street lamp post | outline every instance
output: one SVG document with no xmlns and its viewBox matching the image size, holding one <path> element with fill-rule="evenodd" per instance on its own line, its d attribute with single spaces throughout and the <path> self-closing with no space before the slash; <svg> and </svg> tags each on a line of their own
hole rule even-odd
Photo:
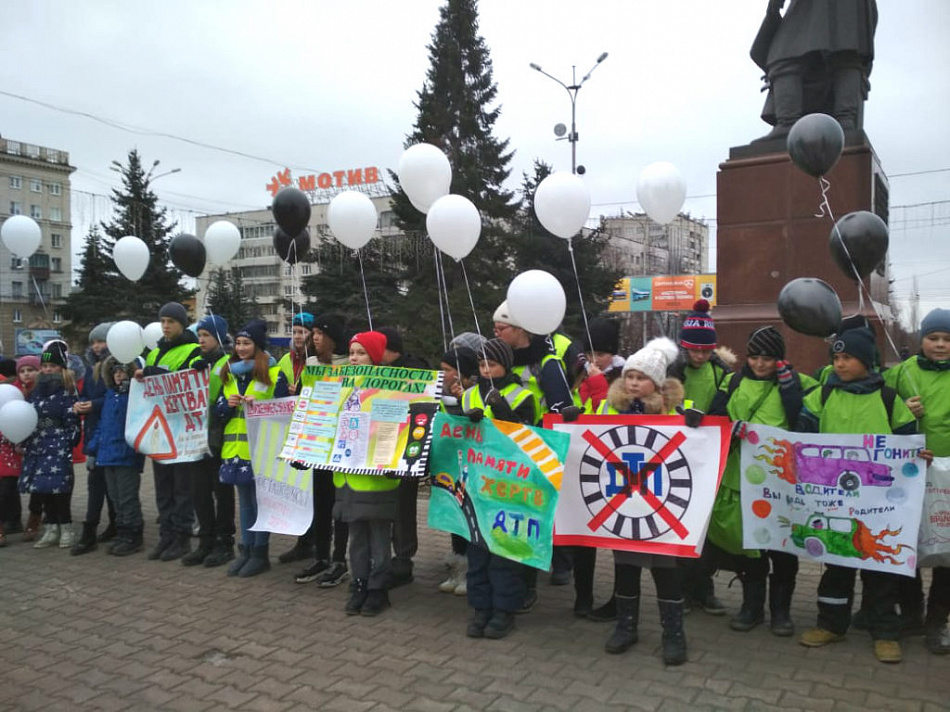
<svg viewBox="0 0 950 712">
<path fill-rule="evenodd" d="M 537 64 L 532 62 L 528 66 L 556 82 L 566 90 L 571 101 L 571 130 L 566 139 L 571 143 L 571 162 L 572 174 L 577 173 L 576 156 L 576 144 L 578 140 L 578 135 L 576 125 L 576 101 L 579 90 L 590 77 L 592 73 L 608 56 L 608 52 L 603 52 L 597 59 L 594 65 L 582 78 L 578 83 L 576 79 L 576 66 L 572 66 L 572 84 L 568 85 L 552 75 L 546 72 Z M 580 173 L 584 173 L 583 166 Z M 556 126 L 555 131 L 559 132 Z M 563 126 L 560 131 L 563 132 Z"/>
</svg>

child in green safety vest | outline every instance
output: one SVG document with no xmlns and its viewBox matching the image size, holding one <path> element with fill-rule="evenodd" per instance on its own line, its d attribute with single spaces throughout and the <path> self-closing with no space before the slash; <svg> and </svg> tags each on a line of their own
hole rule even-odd
<svg viewBox="0 0 950 712">
<path fill-rule="evenodd" d="M 922 321 L 920 330 L 921 344 L 920 352 L 884 373 L 885 383 L 895 389 L 917 419 L 919 428 L 926 436 L 927 457 L 950 457 L 950 310 L 937 308 L 927 314 Z M 925 646 L 934 654 L 950 654 L 950 635 L 947 630 L 947 623 L 950 612 L 950 567 L 933 567 L 931 584 L 924 621 Z M 902 622 L 906 625 L 909 614 L 914 613 L 920 619 L 923 605 L 923 592 L 919 571 L 916 580 L 903 580 L 900 602 Z"/>
<path fill-rule="evenodd" d="M 799 429 L 806 432 L 882 434 L 889 433 L 907 435 L 916 433 L 916 420 L 908 408 L 884 382 L 883 377 L 874 369 L 876 350 L 873 332 L 863 327 L 842 332 L 832 346 L 834 357 L 834 371 L 823 388 L 814 390 L 806 396 L 799 420 Z M 874 654 L 881 663 L 898 663 L 902 657 L 900 642 L 900 619 L 897 612 L 901 575 L 864 569 L 860 571 L 863 587 L 862 596 L 868 603 L 868 628 L 874 643 Z M 827 563 L 818 586 L 818 625 L 802 634 L 799 642 L 806 647 L 820 647 L 843 639 L 850 624 L 855 584 L 856 569 Z"/>
<path fill-rule="evenodd" d="M 710 409 L 711 415 L 724 415 L 734 421 L 734 438 L 715 502 L 700 565 L 704 574 L 720 568 L 735 571 L 741 581 L 743 598 L 740 612 L 729 621 L 732 630 L 748 632 L 763 622 L 767 583 L 769 581 L 770 624 L 772 633 L 779 636 L 791 636 L 794 631 L 790 615 L 790 607 L 798 569 L 798 557 L 784 552 L 743 549 L 739 475 L 740 467 L 740 442 L 744 437 L 748 423 L 757 423 L 790 430 L 796 427 L 805 393 L 818 385 L 813 378 L 795 372 L 785 358 L 785 344 L 781 333 L 774 326 L 764 326 L 752 331 L 746 346 L 746 363 L 741 370 L 725 379 Z M 769 579 L 770 561 L 773 573 Z"/>
<path fill-rule="evenodd" d="M 526 592 L 525 568 L 522 564 L 491 553 L 485 546 L 470 543 L 467 548 L 468 569 L 466 582 L 468 602 L 472 611 L 467 630 L 467 637 L 477 638 L 502 639 L 514 629 L 514 617 L 524 604 Z M 535 409 L 534 396 L 511 371 L 515 356 L 506 341 L 496 338 L 486 342 L 479 353 L 479 378 L 477 384 L 464 391 L 462 398 L 462 411 L 475 422 L 484 417 L 533 425 Z"/>
<path fill-rule="evenodd" d="M 219 477 L 222 483 L 236 486 L 238 491 L 241 542 L 238 547 L 239 553 L 228 568 L 227 576 L 251 577 L 269 570 L 269 532 L 251 530 L 258 517 L 256 490 L 249 446 L 244 407 L 255 401 L 286 397 L 289 393 L 286 377 L 266 350 L 267 346 L 266 321 L 252 320 L 235 334 L 234 353 L 221 369 L 221 392 L 215 406 L 216 415 L 225 420 Z"/>
</svg>

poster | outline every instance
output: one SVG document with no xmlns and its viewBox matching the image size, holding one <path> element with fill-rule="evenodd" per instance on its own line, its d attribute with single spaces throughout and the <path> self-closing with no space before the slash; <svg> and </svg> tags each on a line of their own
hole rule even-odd
<svg viewBox="0 0 950 712">
<path fill-rule="evenodd" d="M 282 459 L 349 473 L 370 474 L 396 473 L 401 476 L 420 477 L 424 475 L 432 420 L 438 410 L 442 384 L 442 372 L 420 369 L 351 365 L 347 366 L 312 366 L 306 368 L 301 380 L 302 386 L 285 443 L 279 455 Z"/>
<path fill-rule="evenodd" d="M 727 418 L 705 416 L 699 429 L 686 427 L 681 416 L 582 416 L 576 421 L 564 424 L 559 416 L 547 415 L 544 424 L 559 432 L 569 433 L 571 438 L 555 521 L 554 544 L 575 545 L 695 558 L 701 554 L 714 500 L 726 461 L 731 425 Z"/>
<path fill-rule="evenodd" d="M 717 302 L 717 279 L 715 274 L 690 274 L 688 275 L 636 276 L 625 277 L 618 281 L 614 290 L 611 294 L 608 311 L 616 312 L 691 311 L 696 300 L 704 299 L 714 307 Z"/>
<path fill-rule="evenodd" d="M 310 527 L 313 515 L 313 499 L 312 470 L 296 470 L 287 462 L 277 457 L 286 437 L 295 408 L 296 398 L 290 397 L 249 403 L 245 407 L 245 413 L 252 466 L 255 478 L 258 518 L 251 530 L 300 536 Z"/>
<path fill-rule="evenodd" d="M 164 464 L 198 461 L 209 453 L 207 438 L 208 392 L 209 370 L 182 370 L 131 381 L 125 433 L 126 442 L 139 452 Z"/>
<path fill-rule="evenodd" d="M 742 445 L 740 471 L 744 545 L 748 548 L 778 550 L 837 565 L 914 576 L 917 563 L 917 546 L 927 469 L 917 456 L 924 443 L 924 436 L 792 433 L 763 425 L 752 425 Z"/>
<path fill-rule="evenodd" d="M 550 567 L 552 552 L 552 531 L 569 439 L 568 435 L 514 423 L 485 419 L 474 424 L 469 418 L 438 413 L 433 424 L 431 463 L 432 490 L 428 519 L 428 526 L 460 535 L 475 545 L 487 547 L 492 553 L 545 571 Z"/>
</svg>

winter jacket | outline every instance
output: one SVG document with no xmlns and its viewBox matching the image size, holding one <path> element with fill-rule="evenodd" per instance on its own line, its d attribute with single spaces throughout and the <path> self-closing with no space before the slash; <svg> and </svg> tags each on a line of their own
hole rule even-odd
<svg viewBox="0 0 950 712">
<path fill-rule="evenodd" d="M 85 442 L 83 452 L 87 455 L 91 454 L 89 447 L 89 441 L 96 429 L 103 405 L 107 387 L 104 378 L 103 369 L 105 362 L 109 357 L 109 351 L 104 349 L 98 357 L 90 348 L 86 354 L 87 371 L 82 386 L 79 398 L 80 402 L 89 401 L 92 405 L 91 411 L 82 416 L 83 433 Z"/>
<path fill-rule="evenodd" d="M 116 386 L 110 371 L 103 376 L 104 383 L 107 387 L 103 401 L 101 414 L 95 431 L 87 434 L 86 453 L 96 457 L 96 465 L 102 467 L 134 467 L 141 471 L 144 466 L 145 457 L 128 445 L 125 439 L 125 426 L 129 400 L 128 381 Z"/>
<path fill-rule="evenodd" d="M 22 455 L 16 451 L 16 445 L 0 435 L 0 477 L 19 477 L 22 467 Z M 7 382 L 15 386 L 24 394 L 25 399 L 28 395 L 28 390 L 25 384 L 18 379 Z"/>
<path fill-rule="evenodd" d="M 835 374 L 829 376 L 826 385 L 832 389 L 826 400 L 822 402 L 822 388 L 815 389 L 806 396 L 797 429 L 803 432 L 883 434 L 890 433 L 908 436 L 917 432 L 916 420 L 900 397 L 895 399 L 890 418 L 881 391 L 885 385 L 883 377 L 874 371 L 865 380 L 844 382 Z"/>
<path fill-rule="evenodd" d="M 309 359 L 306 347 L 302 353 L 298 353 L 294 349 L 283 355 L 277 363 L 278 367 L 285 377 L 289 388 L 295 393 L 299 390 L 300 380 L 303 370 Z"/>
<path fill-rule="evenodd" d="M 609 388 L 607 396 L 595 412 L 599 415 L 664 414 L 676 414 L 676 406 L 684 404 L 684 391 L 683 384 L 676 378 L 667 378 L 663 386 L 652 394 L 642 399 L 635 399 L 627 394 L 622 377 L 614 381 Z"/>
<path fill-rule="evenodd" d="M 626 360 L 618 355 L 614 355 L 610 366 L 599 374 L 585 378 L 578 387 L 578 394 L 581 402 L 586 412 L 595 412 L 603 400 L 607 395 L 610 385 L 622 375 L 622 370 Z"/>
<path fill-rule="evenodd" d="M 709 360 L 699 368 L 695 368 L 687 362 L 682 371 L 682 377 L 684 384 L 686 398 L 693 401 L 694 407 L 704 412 L 708 412 L 712 405 L 714 397 L 730 373 L 730 369 L 717 354 L 713 353 Z"/>
<path fill-rule="evenodd" d="M 462 409 L 465 413 L 478 409 L 483 411 L 484 417 L 512 422 L 534 425 L 536 409 L 533 394 L 511 377 L 505 377 L 501 379 L 494 379 L 494 387 L 502 397 L 502 401 L 494 405 L 489 405 L 485 400 L 492 389 L 492 381 L 479 379 L 478 383 L 465 391 L 462 400 Z"/>
<path fill-rule="evenodd" d="M 527 348 L 514 350 L 514 365 L 511 372 L 519 378 L 522 385 L 534 394 L 536 403 L 536 412 L 535 423 L 539 422 L 546 412 L 559 412 L 564 408 L 574 404 L 562 361 L 541 336 L 535 336 Z"/>
<path fill-rule="evenodd" d="M 885 384 L 896 390 L 899 396 L 903 400 L 919 395 L 926 413 L 918 422 L 919 431 L 925 434 L 927 447 L 938 457 L 950 457 L 950 361 L 932 362 L 921 354 L 908 359 L 884 373 Z"/>
<path fill-rule="evenodd" d="M 160 339 L 157 347 L 149 352 L 145 360 L 144 376 L 158 375 L 165 372 L 189 369 L 192 360 L 201 354 L 196 334 L 186 329 L 179 335 L 171 340 L 164 338 Z"/>
<path fill-rule="evenodd" d="M 71 492 L 73 485 L 73 467 L 71 452 L 80 435 L 78 416 L 72 410 L 77 399 L 75 394 L 66 391 L 61 378 L 50 378 L 44 373 L 38 377 L 37 383 L 27 399 L 37 411 L 38 423 L 36 431 L 23 443 L 25 452 L 19 485 L 21 493 L 55 494 Z"/>
</svg>

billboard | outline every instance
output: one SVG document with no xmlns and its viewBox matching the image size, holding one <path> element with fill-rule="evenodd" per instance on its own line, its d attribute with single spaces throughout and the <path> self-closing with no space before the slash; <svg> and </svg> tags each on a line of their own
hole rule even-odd
<svg viewBox="0 0 950 712">
<path fill-rule="evenodd" d="M 61 338 L 59 330 L 47 329 L 15 329 L 16 356 L 33 355 L 38 356 L 42 354 L 43 346 L 48 341 Z"/>
<path fill-rule="evenodd" d="M 717 287 L 716 274 L 688 275 L 640 276 L 624 277 L 618 281 L 610 297 L 609 312 L 690 311 L 695 301 L 699 299 L 706 299 L 712 307 L 716 305 Z"/>
</svg>

